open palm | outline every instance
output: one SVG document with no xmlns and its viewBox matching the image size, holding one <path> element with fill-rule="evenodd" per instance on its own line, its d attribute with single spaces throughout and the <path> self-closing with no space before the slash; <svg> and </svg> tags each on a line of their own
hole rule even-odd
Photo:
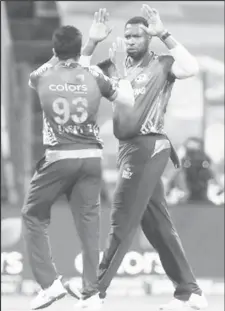
<svg viewBox="0 0 225 311">
<path fill-rule="evenodd" d="M 123 78 L 127 76 L 126 67 L 125 68 L 126 53 L 126 49 L 125 44 L 123 39 L 119 37 L 117 37 L 116 42 L 113 42 L 112 46 L 113 47 L 109 49 L 109 57 L 114 64 L 116 65 L 117 71 L 120 77 Z"/>
<path fill-rule="evenodd" d="M 144 4 L 142 7 L 142 13 L 148 22 L 149 26 L 147 27 L 141 25 L 141 29 L 142 28 L 151 36 L 157 36 L 161 34 L 165 29 L 163 24 L 160 18 L 158 11 L 155 9 L 150 8 L 148 5 Z"/>
<path fill-rule="evenodd" d="M 89 32 L 89 38 L 95 42 L 100 42 L 107 38 L 110 33 L 111 33 L 112 29 L 107 23 L 109 18 L 109 14 L 106 9 L 99 9 L 99 11 L 94 13 L 94 19 Z"/>
</svg>

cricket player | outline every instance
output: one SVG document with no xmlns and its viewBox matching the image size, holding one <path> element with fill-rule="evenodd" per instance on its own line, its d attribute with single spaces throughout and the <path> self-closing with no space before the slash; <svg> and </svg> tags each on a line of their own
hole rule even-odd
<svg viewBox="0 0 225 311">
<path fill-rule="evenodd" d="M 35 299 L 31 302 L 31 308 L 35 310 L 46 307 L 64 296 L 67 292 L 62 283 L 52 259 L 47 231 L 50 221 L 51 207 L 60 195 L 66 194 L 70 204 L 77 231 L 81 241 L 84 267 L 83 272 L 83 286 L 90 286 L 97 281 L 97 273 L 99 261 L 99 198 L 102 180 L 101 175 L 102 142 L 99 136 L 99 130 L 96 120 L 101 98 L 104 97 L 117 104 L 128 105 L 134 105 L 134 97 L 130 82 L 121 80 L 117 85 L 113 84 L 108 77 L 86 66 L 82 66 L 86 58 L 80 59 L 82 43 L 82 34 L 77 28 L 70 26 L 62 26 L 53 33 L 53 51 L 55 56 L 48 62 L 30 74 L 29 86 L 37 91 L 43 112 L 43 142 L 46 149 L 44 156 L 37 165 L 35 173 L 31 181 L 22 211 L 22 215 L 25 228 L 25 239 L 31 267 L 35 279 L 42 289 Z M 106 20 L 106 10 L 101 10 L 96 13 L 91 32 L 92 36 L 87 44 L 86 49 L 90 48 L 108 35 L 110 31 L 103 25 Z M 105 31 L 99 32 L 102 25 Z"/>
<path fill-rule="evenodd" d="M 160 307 L 160 310 L 183 310 L 188 306 L 194 309 L 200 310 L 207 307 L 207 301 L 197 283 L 194 275 L 188 262 L 179 237 L 175 229 L 170 216 L 165 198 L 161 177 L 170 157 L 175 166 L 179 166 L 178 158 L 164 130 L 164 116 L 173 85 L 176 79 L 185 79 L 198 74 L 198 65 L 195 58 L 178 42 L 174 38 L 170 32 L 165 29 L 158 12 L 147 5 L 143 5 L 142 10 L 144 17 L 133 17 L 126 23 L 124 31 L 126 50 L 125 74 L 121 68 L 123 61 L 122 51 L 114 44 L 110 53 L 116 56 L 116 65 L 121 77 L 127 75 L 126 79 L 131 80 L 135 98 L 135 105 L 131 107 L 114 106 L 114 135 L 119 139 L 119 147 L 118 158 L 119 174 L 114 195 L 111 218 L 111 228 L 103 258 L 100 264 L 98 282 L 93 287 L 87 287 L 83 292 L 82 299 L 77 303 L 80 307 L 89 310 L 102 308 L 96 302 L 96 298 L 100 293 L 103 297 L 132 242 L 134 236 L 140 223 L 143 231 L 149 241 L 158 252 L 165 271 L 175 286 L 174 299 L 167 304 Z M 158 37 L 166 46 L 169 50 L 169 55 L 157 55 L 148 49 L 152 37 Z M 112 74 L 113 69 L 104 71 Z M 102 64 L 102 68 L 107 65 L 107 61 Z"/>
</svg>

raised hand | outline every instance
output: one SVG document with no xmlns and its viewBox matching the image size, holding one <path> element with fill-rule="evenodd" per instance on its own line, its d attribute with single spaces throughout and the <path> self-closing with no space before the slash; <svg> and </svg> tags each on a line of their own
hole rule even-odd
<svg viewBox="0 0 225 311">
<path fill-rule="evenodd" d="M 165 28 L 160 18 L 158 11 L 145 4 L 143 4 L 141 10 L 144 17 L 148 22 L 149 26 L 147 27 L 143 26 L 145 25 L 140 25 L 140 27 L 144 30 L 151 36 L 160 36 L 165 30 Z"/>
<path fill-rule="evenodd" d="M 126 47 L 123 39 L 119 37 L 117 37 L 116 42 L 113 42 L 112 46 L 113 47 L 109 49 L 109 57 L 111 60 L 116 66 L 117 72 L 120 78 L 123 78 L 127 76 L 126 67 L 125 68 L 126 52 Z"/>
<path fill-rule="evenodd" d="M 109 14 L 105 8 L 101 9 L 100 8 L 98 12 L 95 12 L 93 22 L 89 31 L 89 39 L 93 40 L 96 43 L 100 42 L 107 38 L 110 33 L 111 33 L 112 29 L 107 23 L 109 19 Z"/>
</svg>

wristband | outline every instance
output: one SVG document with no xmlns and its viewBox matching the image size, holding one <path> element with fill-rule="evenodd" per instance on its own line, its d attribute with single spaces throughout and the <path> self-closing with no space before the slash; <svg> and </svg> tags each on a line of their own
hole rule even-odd
<svg viewBox="0 0 225 311">
<path fill-rule="evenodd" d="M 171 33 L 170 32 L 166 30 L 160 38 L 163 42 L 164 41 L 170 36 L 171 36 Z"/>
</svg>

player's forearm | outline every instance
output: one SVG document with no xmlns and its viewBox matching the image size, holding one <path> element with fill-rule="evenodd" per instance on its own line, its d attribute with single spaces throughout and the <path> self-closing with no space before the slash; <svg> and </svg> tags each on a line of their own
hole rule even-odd
<svg viewBox="0 0 225 311">
<path fill-rule="evenodd" d="M 117 92 L 117 96 L 114 101 L 115 104 L 124 105 L 129 107 L 133 107 L 135 103 L 135 101 L 133 89 L 130 82 L 127 80 L 121 79 L 118 84 Z"/>
<path fill-rule="evenodd" d="M 85 44 L 82 49 L 80 60 L 81 61 L 79 61 L 82 66 L 90 66 L 91 59 L 95 49 L 97 45 L 97 42 L 89 38 Z"/>
<path fill-rule="evenodd" d="M 166 45 L 174 59 L 175 60 L 173 65 L 172 66 L 172 73 L 179 79 L 190 77 L 195 75 L 198 73 L 199 69 L 198 63 L 195 57 L 181 44 L 171 35 L 170 35 L 164 39 L 163 40 L 163 36 L 168 31 L 164 31 L 159 37 L 165 45 Z"/>
<path fill-rule="evenodd" d="M 97 46 L 98 42 L 95 41 L 89 38 L 85 44 L 82 49 L 82 55 L 85 56 L 92 56 Z"/>
</svg>

